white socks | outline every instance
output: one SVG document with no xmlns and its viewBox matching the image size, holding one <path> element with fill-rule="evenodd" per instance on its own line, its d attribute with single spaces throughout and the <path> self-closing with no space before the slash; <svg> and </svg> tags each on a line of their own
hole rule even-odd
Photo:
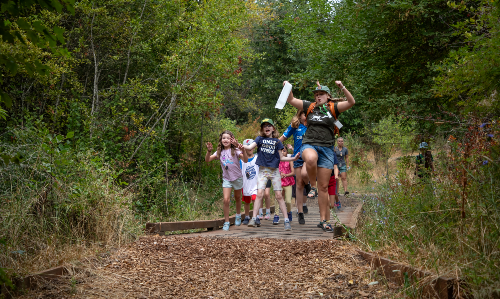
<svg viewBox="0 0 500 299">
<path fill-rule="evenodd" d="M 266 209 L 266 214 L 270 214 L 270 209 Z"/>
</svg>

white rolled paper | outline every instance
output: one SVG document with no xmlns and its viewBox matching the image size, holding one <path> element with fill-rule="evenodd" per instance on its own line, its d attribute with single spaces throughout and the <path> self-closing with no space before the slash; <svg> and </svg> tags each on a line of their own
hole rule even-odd
<svg viewBox="0 0 500 299">
<path fill-rule="evenodd" d="M 290 83 L 286 82 L 284 86 L 277 102 L 275 106 L 276 109 L 283 109 L 287 101 L 287 99 L 291 91 L 292 87 L 292 86 Z"/>
</svg>

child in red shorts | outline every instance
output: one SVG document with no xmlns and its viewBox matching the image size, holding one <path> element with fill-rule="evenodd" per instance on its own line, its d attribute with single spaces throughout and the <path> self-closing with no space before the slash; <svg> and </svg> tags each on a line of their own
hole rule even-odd
<svg viewBox="0 0 500 299">
<path fill-rule="evenodd" d="M 250 203 L 255 201 L 257 193 L 257 181 L 258 177 L 259 167 L 256 163 L 257 159 L 257 154 L 254 155 L 253 150 L 246 150 L 248 157 L 248 162 L 244 163 L 241 159 L 240 161 L 240 167 L 242 171 L 243 179 L 243 193 L 242 200 L 244 203 L 245 217 L 243 221 L 243 225 L 248 225 L 251 218 L 249 215 Z M 255 141 L 251 139 L 246 139 L 243 141 L 243 145 L 249 145 Z"/>
<path fill-rule="evenodd" d="M 336 205 L 336 201 L 335 197 L 337 190 L 336 182 L 337 182 L 339 175 L 339 171 L 337 163 L 338 163 L 337 159 L 335 159 L 334 168 L 332 171 L 332 173 L 329 181 L 328 190 L 329 197 L 330 209 L 334 209 Z"/>
</svg>

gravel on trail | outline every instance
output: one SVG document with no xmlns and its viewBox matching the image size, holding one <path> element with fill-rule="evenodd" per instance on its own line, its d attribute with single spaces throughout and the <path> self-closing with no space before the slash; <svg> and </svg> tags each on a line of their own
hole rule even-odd
<svg viewBox="0 0 500 299">
<path fill-rule="evenodd" d="M 313 241 L 295 240 L 253 239 L 249 240 L 205 237 L 161 236 L 144 236 L 109 255 L 98 258 L 88 259 L 78 267 L 88 270 L 75 275 L 40 284 L 39 288 L 19 298 L 223 298 L 382 298 L 393 297 L 396 290 L 390 285 L 369 281 L 370 267 L 358 254 L 350 242 L 339 240 L 319 240 Z"/>
</svg>

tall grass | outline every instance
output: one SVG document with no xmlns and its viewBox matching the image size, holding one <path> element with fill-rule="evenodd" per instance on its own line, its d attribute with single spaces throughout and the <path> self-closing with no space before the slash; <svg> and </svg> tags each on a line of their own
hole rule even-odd
<svg viewBox="0 0 500 299">
<path fill-rule="evenodd" d="M 460 278 L 464 283 L 458 293 L 459 297 L 471 294 L 478 298 L 489 298 L 500 289 L 500 166 L 498 140 L 498 127 L 480 128 L 476 125 L 466 129 L 459 138 L 455 136 L 441 152 L 435 154 L 435 164 L 436 170 L 429 179 L 420 180 L 413 177 L 414 159 L 400 159 L 396 172 L 375 184 L 373 194 L 364 196 L 364 212 L 359 224 L 356 235 L 367 250 L 377 251 L 387 257 L 443 275 Z M 408 290 L 407 295 L 418 298 L 421 294 L 418 289 Z"/>
</svg>

